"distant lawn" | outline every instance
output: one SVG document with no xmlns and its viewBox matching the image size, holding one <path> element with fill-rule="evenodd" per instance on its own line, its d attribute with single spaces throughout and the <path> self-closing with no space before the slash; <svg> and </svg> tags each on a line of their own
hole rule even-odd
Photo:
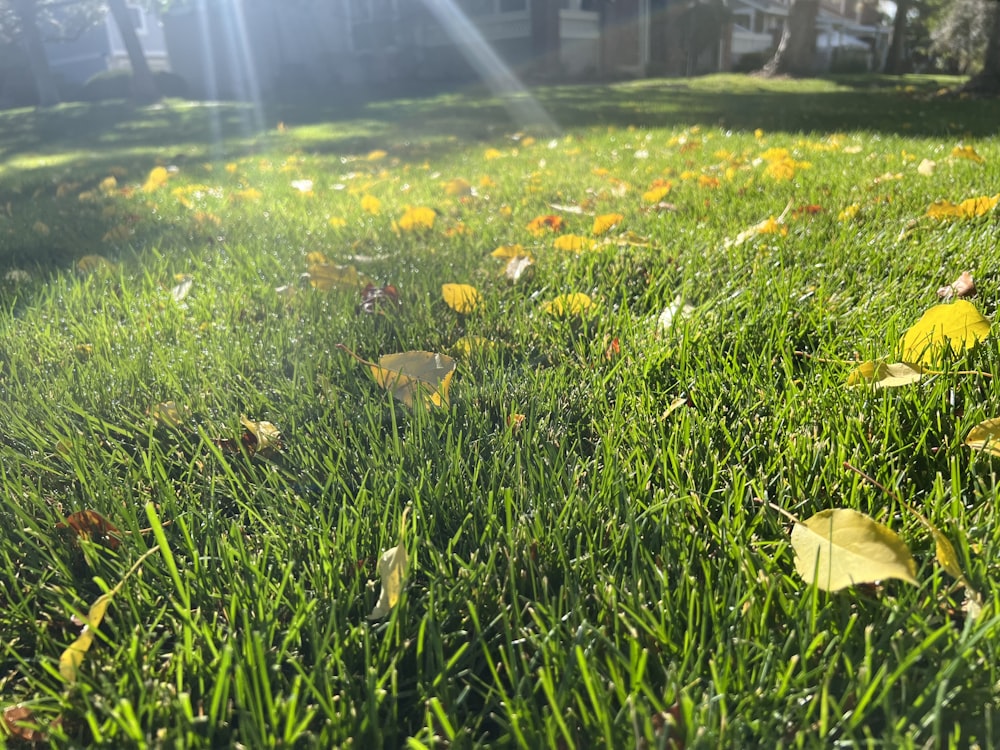
<svg viewBox="0 0 1000 750">
<path fill-rule="evenodd" d="M 973 426 L 1000 415 L 1000 345 L 994 336 L 925 362 L 918 383 L 883 389 L 851 372 L 908 357 L 899 340 L 963 270 L 976 279 L 975 309 L 992 320 L 1000 290 L 997 212 L 1000 102 L 940 96 L 952 81 L 914 77 L 792 81 L 716 77 L 538 89 L 512 111 L 545 111 L 550 120 L 515 121 L 510 105 L 477 91 L 365 104 L 346 100 L 282 107 L 174 102 L 146 110 L 118 104 L 0 112 L 0 462 L 6 498 L 0 505 L 0 694 L 8 723 L 25 716 L 54 746 L 267 747 L 995 747 L 1000 730 L 998 459 L 963 444 Z M 781 508 L 802 521 L 827 508 L 853 508 L 894 530 L 913 552 L 917 585 L 893 579 L 827 592 L 802 581 Z M 982 600 L 982 612 L 967 611 L 966 592 L 935 560 L 935 541 L 907 505 L 921 512 L 955 547 L 955 562 Z M 409 562 L 387 615 L 369 619 L 381 596 L 380 557 L 401 543 Z M 379 357 L 419 350 L 420 373 Z M 95 614 L 93 645 L 77 642 L 89 610 Z M 103 616 L 90 605 L 119 584 Z M 527 268 L 514 282 L 504 253 Z"/>
</svg>

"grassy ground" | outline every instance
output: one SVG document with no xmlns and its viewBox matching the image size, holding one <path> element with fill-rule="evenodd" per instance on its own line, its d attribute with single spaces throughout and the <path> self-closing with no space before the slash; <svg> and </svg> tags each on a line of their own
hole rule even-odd
<svg viewBox="0 0 1000 750">
<path fill-rule="evenodd" d="M 961 444 L 971 426 L 1000 413 L 1000 345 L 992 338 L 947 366 L 981 375 L 939 374 L 895 391 L 845 387 L 852 359 L 897 359 L 899 337 L 963 269 L 977 277 L 977 308 L 996 314 L 998 225 L 994 214 L 949 222 L 925 217 L 928 205 L 997 193 L 999 102 L 934 97 L 941 82 L 927 79 L 784 82 L 715 78 L 538 90 L 538 100 L 556 124 L 512 122 L 502 104 L 476 92 L 377 104 L 268 110 L 260 132 L 251 111 L 234 106 L 84 107 L 0 113 L 0 467 L 6 496 L 0 505 L 0 693 L 4 707 L 22 705 L 57 746 L 312 747 L 670 747 L 994 747 L 1000 737 L 997 460 Z M 796 575 L 787 522 L 767 502 L 803 518 L 828 507 L 857 508 L 896 530 L 915 552 L 919 586 L 895 580 L 826 594 Z M 458 361 L 447 406 L 426 409 L 393 399 L 340 344 L 369 360 L 410 349 L 452 354 Z M 962 613 L 963 593 L 934 562 L 934 543 L 899 500 L 913 504 L 948 535 L 985 606 L 977 618 Z M 316 252 L 398 290 L 400 302 L 360 312 L 357 286 L 317 289 Z M 378 557 L 399 542 L 401 517 L 410 506 L 403 542 L 411 561 L 400 599 L 387 618 L 367 620 L 379 596 Z M 59 657 L 81 632 L 71 619 L 124 579 L 71 683 L 59 674 Z M 492 250 L 518 243 L 536 260 L 531 272 L 512 284 Z M 283 434 L 280 449 L 255 451 L 240 416 L 273 423 Z M 79 535 L 56 524 L 78 511 L 94 510 L 120 531 Z M 474 284 L 480 306 L 462 315 L 442 301 L 442 283 Z M 545 304 L 566 293 L 587 293 L 595 306 L 582 315 L 552 316 Z M 433 208 L 433 227 L 406 229 L 406 207 Z M 564 226 L 529 232 L 531 220 L 551 214 Z M 595 236 L 594 217 L 618 213 L 616 226 Z M 582 237 L 580 253 L 553 246 L 566 233 Z M 844 467 L 846 461 L 893 490 L 884 492 Z M 656 324 L 666 307 L 677 311 L 670 327 Z M 463 336 L 493 342 L 465 352 Z M 179 276 L 193 280 L 182 300 Z"/>
</svg>

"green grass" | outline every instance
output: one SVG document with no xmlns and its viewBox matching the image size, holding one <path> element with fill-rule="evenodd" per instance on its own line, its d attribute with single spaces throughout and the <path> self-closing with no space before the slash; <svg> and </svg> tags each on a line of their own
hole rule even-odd
<svg viewBox="0 0 1000 750">
<path fill-rule="evenodd" d="M 923 217 L 931 202 L 996 194 L 1000 102 L 936 97 L 939 79 L 778 82 L 727 76 L 537 90 L 561 132 L 509 121 L 502 104 L 476 91 L 378 103 L 267 110 L 262 133 L 244 107 L 171 104 L 153 110 L 82 106 L 0 113 L 0 465 L 6 498 L 0 504 L 0 694 L 3 706 L 27 705 L 55 746 L 270 747 L 669 747 L 673 739 L 690 747 L 995 747 L 1000 736 L 997 460 L 961 445 L 970 427 L 1000 412 L 1000 392 L 988 375 L 937 375 L 896 391 L 844 387 L 853 358 L 895 360 L 900 336 L 963 269 L 977 277 L 979 310 L 993 318 L 999 289 L 996 215 L 945 223 Z M 804 518 L 826 507 L 856 508 L 889 525 L 909 543 L 919 563 L 919 587 L 894 581 L 827 594 L 796 575 L 787 522 L 768 503 Z M 496 344 L 459 361 L 447 408 L 413 410 L 390 398 L 338 343 L 369 359 L 413 349 L 447 353 L 467 334 Z M 400 290 L 399 311 L 358 315 L 356 289 L 320 291 L 301 278 L 314 251 Z M 934 561 L 933 540 L 896 500 L 845 468 L 846 461 L 895 491 L 946 532 L 986 605 L 977 619 L 961 615 L 962 592 Z M 155 544 L 161 546 L 118 591 L 72 686 L 59 677 L 58 657 L 80 632 L 71 622 Z M 388 619 L 371 623 L 380 553 L 396 544 L 407 505 L 410 570 L 401 599 Z M 560 251 L 525 228 L 536 215 L 560 214 L 567 232 L 589 236 L 594 214 L 623 213 L 610 244 L 586 253 Z M 96 510 L 123 532 L 118 550 L 55 529 L 70 512 Z M 278 425 L 285 447 L 268 457 L 233 449 L 242 415 Z M 537 259 L 530 279 L 508 284 L 493 248 L 521 242 Z M 589 293 L 597 307 L 587 316 L 553 319 L 542 304 L 569 291 Z M 1000 372 L 1000 344 L 990 338 L 948 368 Z M 444 282 L 475 284 L 483 304 L 459 316 L 440 299 Z M 436 209 L 434 229 L 416 233 L 393 229 L 408 204 Z M 726 247 L 739 233 L 786 210 L 787 234 L 762 234 Z M 785 149 L 798 166 L 788 181 L 768 175 L 768 149 Z M 664 331 L 654 321 L 677 297 L 695 309 Z M 117 264 L 113 271 L 81 275 L 74 264 L 94 252 Z M 182 410 L 180 427 L 157 423 L 149 411 L 170 400 Z M 659 211 L 642 196 L 658 178 L 672 184 Z M 193 276 L 191 292 L 179 305 L 169 294 L 177 273 Z M 141 190 L 155 165 L 174 167 L 165 186 Z M 974 146 L 983 164 L 951 156 L 958 144 Z M 449 195 L 454 179 L 467 180 L 475 194 Z M 361 210 L 364 194 L 382 201 L 378 215 Z M 937 162 L 931 177 L 916 171 L 924 158 Z M 313 179 L 312 195 L 290 184 Z"/>
</svg>

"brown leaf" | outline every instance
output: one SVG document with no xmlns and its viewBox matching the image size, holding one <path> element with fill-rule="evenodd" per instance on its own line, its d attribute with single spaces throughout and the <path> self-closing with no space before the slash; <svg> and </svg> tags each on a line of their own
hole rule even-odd
<svg viewBox="0 0 1000 750">
<path fill-rule="evenodd" d="M 398 289 L 392 285 L 385 285 L 380 288 L 369 282 L 361 293 L 361 301 L 356 307 L 356 314 L 376 314 L 384 311 L 395 312 L 401 306 L 401 302 Z"/>
<path fill-rule="evenodd" d="M 949 285 L 939 288 L 937 291 L 938 296 L 946 300 L 950 299 L 953 297 L 960 298 L 971 297 L 975 295 L 976 289 L 972 274 L 968 271 L 963 271 L 959 277 Z"/>
<path fill-rule="evenodd" d="M 3 722 L 7 733 L 12 737 L 18 740 L 29 743 L 42 743 L 48 741 L 45 733 L 35 728 L 39 723 L 31 709 L 16 704 L 5 709 L 3 713 Z"/>
<path fill-rule="evenodd" d="M 78 538 L 85 538 L 116 551 L 120 544 L 122 532 L 99 513 L 91 510 L 85 510 L 73 513 L 66 518 L 65 522 L 56 525 L 56 529 L 61 530 L 72 529 L 75 533 L 73 540 L 78 542 Z"/>
</svg>

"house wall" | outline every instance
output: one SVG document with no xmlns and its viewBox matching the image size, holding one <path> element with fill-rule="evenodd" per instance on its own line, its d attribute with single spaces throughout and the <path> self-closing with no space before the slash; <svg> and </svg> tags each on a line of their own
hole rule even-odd
<svg viewBox="0 0 1000 750">
<path fill-rule="evenodd" d="M 87 30 L 75 39 L 63 41 L 50 41 L 44 45 L 51 68 L 55 74 L 71 82 L 81 84 L 96 74 L 108 69 L 109 44 L 105 27 L 101 24 Z"/>
</svg>

